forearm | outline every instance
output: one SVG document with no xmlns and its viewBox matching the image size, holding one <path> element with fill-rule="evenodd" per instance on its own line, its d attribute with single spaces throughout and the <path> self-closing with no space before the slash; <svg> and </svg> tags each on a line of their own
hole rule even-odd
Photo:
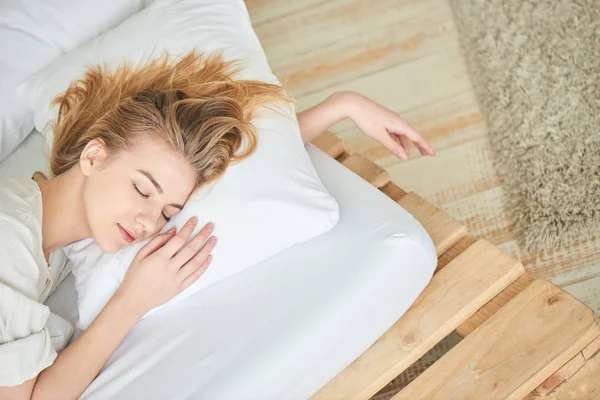
<svg viewBox="0 0 600 400">
<path fill-rule="evenodd" d="M 353 97 L 357 95 L 355 92 L 337 92 L 331 95 L 324 101 L 297 114 L 298 121 L 302 138 L 304 143 L 308 143 L 332 126 L 344 119 L 349 118 L 352 110 L 353 101 Z"/>
<path fill-rule="evenodd" d="M 139 321 L 143 314 L 126 307 L 119 296 L 115 294 L 88 328 L 69 346 L 59 354 L 52 365 L 42 371 L 39 375 L 33 391 L 32 399 L 76 399 L 86 388 L 98 374 L 110 356 L 137 322 Z"/>
</svg>

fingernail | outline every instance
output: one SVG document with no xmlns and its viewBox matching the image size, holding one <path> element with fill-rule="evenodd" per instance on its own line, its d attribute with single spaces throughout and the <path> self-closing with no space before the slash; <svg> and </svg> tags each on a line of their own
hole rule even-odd
<svg viewBox="0 0 600 400">
<path fill-rule="evenodd" d="M 173 227 L 170 229 L 165 233 L 171 234 L 175 232 L 175 227 Z"/>
<path fill-rule="evenodd" d="M 198 218 L 195 216 L 193 217 L 192 218 L 192 223 L 195 224 L 198 222 Z"/>
<path fill-rule="evenodd" d="M 216 245 L 218 241 L 217 237 L 212 237 L 214 238 L 211 238 L 210 244 L 212 245 Z"/>
<path fill-rule="evenodd" d="M 208 227 L 208 231 L 209 233 L 213 231 L 214 227 L 214 225 L 211 221 L 211 223 L 209 223 Z"/>
</svg>

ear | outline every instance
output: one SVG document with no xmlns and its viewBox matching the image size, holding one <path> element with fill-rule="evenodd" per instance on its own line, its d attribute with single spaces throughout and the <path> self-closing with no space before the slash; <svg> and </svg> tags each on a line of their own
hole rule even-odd
<svg viewBox="0 0 600 400">
<path fill-rule="evenodd" d="M 108 152 L 104 141 L 100 138 L 94 138 L 87 143 L 80 156 L 80 167 L 82 172 L 85 176 L 89 176 L 95 170 L 101 168 L 108 158 Z"/>
</svg>

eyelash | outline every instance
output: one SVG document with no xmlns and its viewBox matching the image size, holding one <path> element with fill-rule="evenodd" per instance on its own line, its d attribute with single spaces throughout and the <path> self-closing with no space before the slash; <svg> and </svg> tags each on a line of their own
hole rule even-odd
<svg viewBox="0 0 600 400">
<path fill-rule="evenodd" d="M 146 199 L 150 196 L 144 194 L 140 191 L 135 183 L 133 183 L 134 190 L 135 189 L 138 193 L 139 195 Z M 168 217 L 163 213 L 165 212 L 161 212 L 161 213 L 163 217 L 167 223 L 172 219 Z"/>
</svg>

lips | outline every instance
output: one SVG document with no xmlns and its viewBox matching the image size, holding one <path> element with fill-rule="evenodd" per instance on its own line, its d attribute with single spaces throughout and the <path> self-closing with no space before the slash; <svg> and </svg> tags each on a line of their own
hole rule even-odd
<svg viewBox="0 0 600 400">
<path fill-rule="evenodd" d="M 119 224 L 117 224 L 124 240 L 128 243 L 132 243 L 135 239 L 135 238 L 129 231 L 125 229 Z"/>
</svg>

